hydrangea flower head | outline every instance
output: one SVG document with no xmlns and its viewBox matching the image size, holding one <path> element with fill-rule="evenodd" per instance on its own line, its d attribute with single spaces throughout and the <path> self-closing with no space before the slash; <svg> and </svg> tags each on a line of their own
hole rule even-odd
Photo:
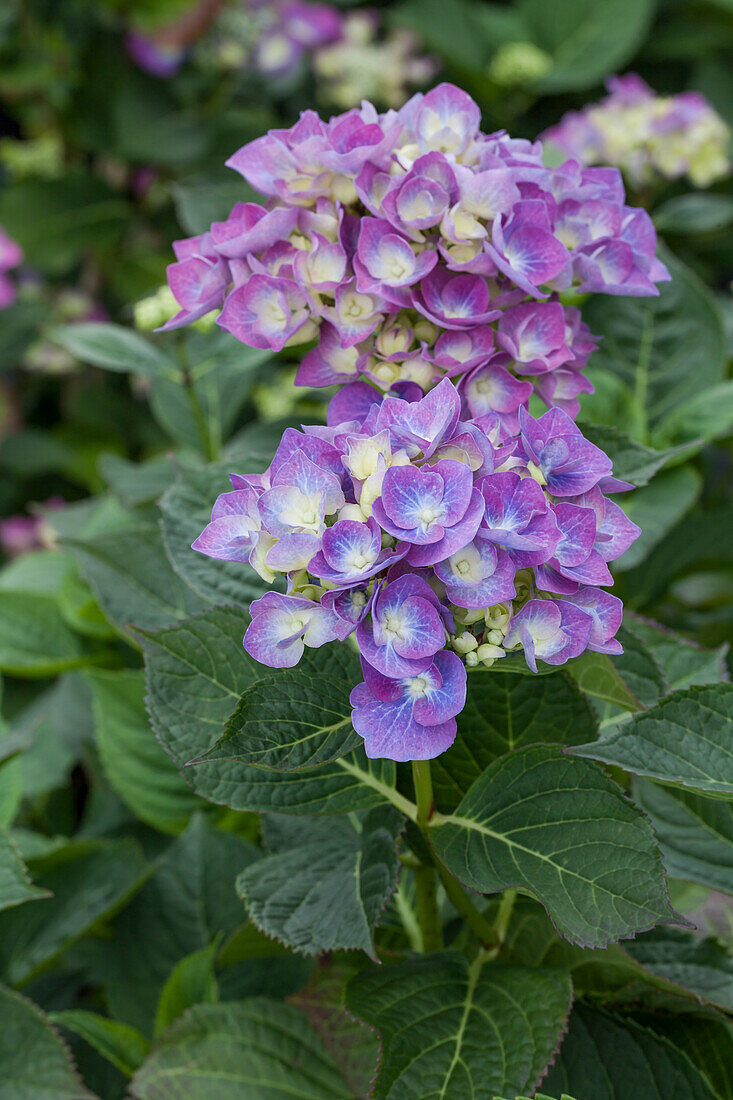
<svg viewBox="0 0 733 1100">
<path fill-rule="evenodd" d="M 612 77 L 607 81 L 608 97 L 577 112 L 568 112 L 559 123 L 542 134 L 544 139 L 584 165 L 606 164 L 618 167 L 634 187 L 643 187 L 662 179 L 675 179 L 687 176 L 695 186 L 706 187 L 729 172 L 730 131 L 723 120 L 699 92 L 686 92 L 667 97 L 659 96 L 636 74 L 630 73 L 622 77 Z"/>
<path fill-rule="evenodd" d="M 354 727 L 364 738 L 367 755 L 404 760 L 435 756 L 451 745 L 465 697 L 467 668 L 494 663 L 519 648 L 534 671 L 539 660 L 557 666 L 588 649 L 606 653 L 621 652 L 614 636 L 621 622 L 621 602 L 603 589 L 613 582 L 606 564 L 629 546 L 640 530 L 603 494 L 604 483 L 617 490 L 606 455 L 586 440 L 566 413 L 554 408 L 536 421 L 521 408 L 519 433 L 508 439 L 491 417 L 463 418 L 459 393 L 449 379 L 415 400 L 375 396 L 361 424 L 356 418 L 325 429 L 287 430 L 266 473 L 257 476 L 232 475 L 233 491 L 223 493 L 214 504 L 211 521 L 193 548 L 213 558 L 250 563 L 265 580 L 283 575 L 286 593 L 269 592 L 253 604 L 243 645 L 252 657 L 275 668 L 295 666 L 305 647 L 351 638 L 360 653 L 365 680 L 351 693 Z"/>
<path fill-rule="evenodd" d="M 237 150 L 227 163 L 264 196 L 263 203 L 238 203 L 225 222 L 214 223 L 208 232 L 175 244 L 177 261 L 169 267 L 169 283 L 181 309 L 167 327 L 178 327 L 220 307 L 219 324 L 247 345 L 277 350 L 318 339 L 300 367 L 297 384 L 317 387 L 365 380 L 386 395 L 409 383 L 426 393 L 446 377 L 464 382 L 465 412 L 497 414 L 503 432 L 516 434 L 518 410 L 534 391 L 550 406 L 577 415 L 579 395 L 592 389 L 582 372 L 595 343 L 575 308 L 563 305 L 560 294 L 569 289 L 615 294 L 653 295 L 668 272 L 655 256 L 656 236 L 646 213 L 626 205 L 620 176 L 605 168 L 584 168 L 574 159 L 554 169 L 543 166 L 541 145 L 480 131 L 480 109 L 466 93 L 450 84 L 442 84 L 381 115 L 369 102 L 326 120 L 307 110 L 291 128 L 274 130 Z"/>
</svg>

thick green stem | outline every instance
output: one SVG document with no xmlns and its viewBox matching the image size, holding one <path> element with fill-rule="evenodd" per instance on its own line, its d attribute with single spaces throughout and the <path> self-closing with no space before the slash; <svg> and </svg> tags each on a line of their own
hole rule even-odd
<svg viewBox="0 0 733 1100">
<path fill-rule="evenodd" d="M 414 870 L 417 893 L 417 910 L 424 952 L 439 950 L 443 945 L 443 937 L 437 901 L 437 880 L 434 866 L 422 864 Z M 427 835 L 428 823 L 433 810 L 433 801 L 430 765 L 428 761 L 413 761 L 413 777 L 417 810 L 417 824 L 423 833 Z"/>
<path fill-rule="evenodd" d="M 437 902 L 437 879 L 433 865 L 421 865 L 414 871 L 417 894 L 417 913 L 421 934 L 423 952 L 428 953 L 432 951 L 440 950 L 443 946 L 443 936 Z"/>
<path fill-rule="evenodd" d="M 505 942 L 513 910 L 517 895 L 516 891 L 512 889 L 507 889 L 503 894 L 498 909 L 496 918 L 494 924 L 494 930 L 499 950 Z"/>
<path fill-rule="evenodd" d="M 189 368 L 186 352 L 183 342 L 179 340 L 177 347 L 183 378 L 183 384 L 196 425 L 201 442 L 202 450 L 208 462 L 217 461 L 221 456 L 219 443 L 214 441 L 209 425 L 195 385 L 195 381 Z"/>
<path fill-rule="evenodd" d="M 441 865 L 436 863 L 439 876 L 448 897 L 459 914 L 469 928 L 479 940 L 484 947 L 498 949 L 500 945 L 496 932 L 490 923 L 478 910 L 456 879 Z"/>
</svg>

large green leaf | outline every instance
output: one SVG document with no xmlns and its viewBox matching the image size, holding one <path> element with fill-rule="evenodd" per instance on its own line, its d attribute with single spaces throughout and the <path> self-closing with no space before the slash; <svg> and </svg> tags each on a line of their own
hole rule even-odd
<svg viewBox="0 0 733 1100">
<path fill-rule="evenodd" d="M 709 796 L 681 788 L 664 789 L 647 780 L 635 780 L 633 789 L 635 799 L 650 818 L 661 848 L 665 867 L 670 875 L 733 894 L 733 802 Z"/>
<path fill-rule="evenodd" d="M 141 820 L 162 832 L 175 834 L 182 831 L 199 802 L 153 735 L 144 705 L 143 672 L 125 670 L 114 672 L 99 672 L 90 676 L 93 691 L 96 740 L 105 772 L 110 785 Z"/>
<path fill-rule="evenodd" d="M 160 503 L 163 536 L 170 559 L 179 575 L 206 600 L 215 603 L 235 603 L 246 605 L 264 593 L 270 586 L 263 581 L 249 564 L 214 560 L 190 548 L 191 544 L 208 524 L 213 504 L 220 493 L 232 491 L 228 475 L 231 471 L 231 463 L 220 463 L 201 468 L 180 468 L 177 482 L 166 491 Z M 246 463 L 247 472 L 260 472 L 267 464 L 267 460 L 253 455 Z"/>
<path fill-rule="evenodd" d="M 663 781 L 714 793 L 733 794 L 733 684 L 721 683 L 690 688 L 674 693 L 649 711 L 636 715 L 616 726 L 595 743 L 573 747 L 573 754 L 616 765 L 635 774 L 656 778 Z"/>
<path fill-rule="evenodd" d="M 305 656 L 300 667 L 281 671 L 257 681 L 244 692 L 221 737 L 206 755 L 206 760 L 233 760 L 279 771 L 291 771 L 332 761 L 361 746 L 362 740 L 352 727 L 349 697 L 353 687 L 360 677 L 359 660 L 353 647 L 336 645 L 324 647 Z"/>
<path fill-rule="evenodd" d="M 262 675 L 262 667 L 244 652 L 241 639 L 248 620 L 242 612 L 227 608 L 215 608 L 168 629 L 139 633 L 146 656 L 147 707 L 158 739 L 180 767 L 205 753 L 217 740 L 244 691 Z M 367 808 L 388 801 L 383 789 L 394 787 L 395 767 L 391 761 L 367 761 L 362 749 L 331 763 L 289 774 L 231 761 L 204 761 L 186 769 L 185 776 L 203 798 L 241 810 L 271 811 L 305 814 L 324 812 L 337 813 Z M 312 651 L 305 652 L 300 668 L 309 669 Z"/>
<path fill-rule="evenodd" d="M 733 1012 L 733 956 L 712 939 L 702 940 L 687 933 L 672 929 L 656 929 L 623 946 L 631 958 L 655 975 L 688 991 L 728 1012 Z"/>
<path fill-rule="evenodd" d="M 617 571 L 628 571 L 644 561 L 663 538 L 692 507 L 699 495 L 702 487 L 702 480 L 696 469 L 690 466 L 680 466 L 661 473 L 649 484 L 617 499 L 628 517 L 640 526 L 641 534 L 617 562 L 615 567 Z"/>
<path fill-rule="evenodd" d="M 721 1100 L 733 1100 L 733 1024 L 730 1019 L 712 1010 L 699 1008 L 695 1011 L 660 1017 L 645 1015 L 640 1021 L 663 1037 L 668 1039 L 688 1056 L 696 1066 L 709 1080 L 717 1097 Z"/>
<path fill-rule="evenodd" d="M 175 362 L 161 352 L 160 348 L 133 330 L 108 322 L 86 322 L 56 328 L 52 334 L 52 339 L 81 361 L 112 371 L 137 374 L 153 378 L 161 376 L 180 378 L 180 371 Z"/>
<path fill-rule="evenodd" d="M 245 865 L 259 857 L 259 851 L 239 836 L 213 828 L 201 815 L 196 815 L 184 833 L 174 841 L 142 890 L 119 915 L 114 926 L 115 934 L 106 963 L 106 996 L 113 1014 L 147 1034 L 151 1031 L 161 989 L 182 958 L 207 947 L 221 934 L 228 935 L 242 922 L 243 908 L 235 890 L 235 878 Z"/>
<path fill-rule="evenodd" d="M 86 1010 L 76 1009 L 68 1009 L 52 1013 L 50 1017 L 52 1023 L 60 1025 L 81 1038 L 126 1076 L 131 1076 L 149 1052 L 149 1044 L 143 1036 L 130 1026 Z"/>
<path fill-rule="evenodd" d="M 510 1094 L 535 1089 L 561 1038 L 573 995 L 568 974 L 557 970 L 531 970 L 497 963 L 485 964 L 480 956 L 471 964 L 458 952 L 444 952 L 394 965 L 365 970 L 348 983 L 346 1000 L 348 1010 L 377 1029 L 381 1035 L 383 1055 L 373 1097 L 406 1100 L 462 1100 L 469 1096 L 488 1098 L 501 1091 Z"/>
<path fill-rule="evenodd" d="M 79 540 L 69 538 L 63 539 L 78 562 L 81 572 L 92 586 L 106 614 L 121 630 L 131 625 L 152 629 L 169 624 L 203 608 L 204 602 L 173 570 L 167 558 L 160 533 L 153 527 L 141 526 L 123 530 L 100 534 Z"/>
<path fill-rule="evenodd" d="M 649 429 L 653 432 L 667 414 L 694 398 L 701 391 L 724 379 L 726 353 L 723 329 L 714 300 L 704 286 L 686 266 L 665 251 L 664 258 L 672 275 L 672 282 L 660 285 L 660 296 L 651 298 L 610 298 L 599 294 L 584 307 L 584 317 L 593 332 L 604 338 L 593 356 L 594 366 L 612 371 L 628 385 L 634 401 L 634 423 L 630 426 L 631 434 L 644 441 Z"/>
<path fill-rule="evenodd" d="M 659 856 L 649 823 L 601 769 L 561 754 L 560 750 L 546 745 L 515 750 L 486 769 L 451 815 L 437 818 L 430 837 L 439 857 L 459 880 L 480 893 L 491 893 L 512 886 L 534 894 L 545 907 L 563 936 L 584 946 L 600 946 L 634 934 L 656 923 L 668 923 L 675 915 L 668 902 Z"/>
<path fill-rule="evenodd" d="M 13 990 L 0 986 L 0 1094 L 10 1100 L 96 1100 L 77 1076 L 67 1048 L 49 1023 L 47 1018 L 37 1006 Z"/>
<path fill-rule="evenodd" d="M 315 968 L 308 984 L 288 1000 L 301 1009 L 318 1033 L 339 1067 L 356 1100 L 367 1100 L 371 1092 L 371 1086 L 379 1059 L 380 1043 L 374 1030 L 358 1021 L 345 1006 L 345 991 L 347 983 L 361 968 L 361 959 L 351 954 L 340 953 L 334 956 L 325 956 Z"/>
<path fill-rule="evenodd" d="M 91 662 L 93 658 L 75 633 L 67 626 L 54 599 L 47 596 L 26 592 L 5 590 L 0 592 L 0 669 L 15 676 L 32 677 L 47 677 L 67 669 L 80 667 Z"/>
<path fill-rule="evenodd" d="M 522 0 L 519 8 L 530 27 L 537 44 L 553 56 L 553 68 L 539 83 L 540 91 L 555 93 L 592 87 L 609 74 L 625 66 L 644 39 L 654 13 L 654 0 L 637 3 L 632 0 L 565 0 L 561 3 L 548 4 L 542 0 Z"/>
<path fill-rule="evenodd" d="M 633 1023 L 579 1003 L 572 1013 L 569 1028 L 558 1057 L 543 1083 L 543 1087 L 551 1091 L 568 1090 L 584 1100 L 629 1100 L 633 1097 L 684 1100 L 718 1100 L 706 1078 L 698 1071 L 686 1054 L 674 1047 L 672 1043 Z"/>
<path fill-rule="evenodd" d="M 395 845 L 404 823 L 403 817 L 391 807 L 373 809 L 359 820 L 352 815 L 303 823 L 293 818 L 265 818 L 265 838 L 270 854 L 244 870 L 237 880 L 237 889 L 246 902 L 251 919 L 266 933 L 307 954 L 316 954 L 341 948 L 362 950 L 374 956 L 373 931 L 381 913 L 396 889 L 399 865 Z"/>
<path fill-rule="evenodd" d="M 115 911 L 139 885 L 147 868 L 136 843 L 128 840 L 118 841 L 79 840 L 69 842 L 48 855 L 28 861 L 32 876 L 38 887 L 52 896 L 0 913 L 0 970 L 13 985 L 24 982 L 46 964 L 57 957 L 99 920 Z"/>
<path fill-rule="evenodd" d="M 595 737 L 597 725 L 589 703 L 570 678 L 560 673 L 534 677 L 505 674 L 494 669 L 478 670 L 469 674 L 466 706 L 458 718 L 458 735 L 453 746 L 433 762 L 432 771 L 434 796 L 437 808 L 446 811 L 453 808 L 483 771 L 496 757 L 520 747 L 539 742 L 573 745 L 582 743 L 586 736 Z"/>
<path fill-rule="evenodd" d="M 0 910 L 11 908 L 28 901 L 37 900 L 50 896 L 46 890 L 34 886 L 15 844 L 7 833 L 1 832 L 0 837 Z"/>
<path fill-rule="evenodd" d="M 140 1100 L 173 1100 L 185 1096 L 186 1100 L 256 1100 L 349 1100 L 349 1091 L 335 1065 L 304 1016 L 291 1006 L 262 998 L 239 1003 L 195 1006 L 162 1035 L 150 1056 L 133 1078 L 130 1095 Z"/>
<path fill-rule="evenodd" d="M 672 691 L 687 688 L 697 684 L 716 683 L 727 678 L 725 658 L 726 649 L 724 645 L 714 649 L 704 649 L 683 636 L 657 624 L 634 615 L 629 615 L 629 623 L 634 634 L 642 640 L 661 665 Z"/>
</svg>

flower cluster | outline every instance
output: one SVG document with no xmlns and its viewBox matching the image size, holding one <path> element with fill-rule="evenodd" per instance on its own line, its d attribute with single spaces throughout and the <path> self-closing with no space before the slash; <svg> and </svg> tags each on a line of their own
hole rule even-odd
<svg viewBox="0 0 733 1100">
<path fill-rule="evenodd" d="M 379 17 L 375 11 L 358 11 L 345 14 L 342 21 L 341 32 L 337 40 L 317 50 L 313 57 L 313 70 L 318 84 L 319 98 L 346 109 L 366 98 L 396 108 L 405 102 L 410 88 L 426 84 L 436 71 L 436 62 L 419 54 L 415 37 L 408 31 L 381 31 Z"/>
<path fill-rule="evenodd" d="M 730 131 L 723 120 L 700 93 L 688 92 L 668 97 L 657 96 L 640 77 L 632 73 L 620 78 L 615 76 L 607 82 L 609 95 L 598 103 L 565 115 L 560 123 L 543 134 L 543 140 L 559 147 L 562 152 L 586 165 L 609 164 L 617 166 L 634 186 L 642 187 L 661 179 L 675 179 L 687 175 L 695 186 L 705 187 L 729 172 L 728 148 L 730 141 Z"/>
<path fill-rule="evenodd" d="M 13 304 L 16 298 L 16 287 L 14 282 L 7 273 L 18 265 L 23 261 L 23 254 L 19 245 L 7 235 L 5 231 L 0 226 L 0 310 Z"/>
<path fill-rule="evenodd" d="M 264 77 L 283 77 L 293 72 L 319 48 L 340 38 L 342 31 L 343 15 L 329 3 L 310 2 L 306 0 L 247 0 L 247 2 L 224 12 L 217 25 L 214 49 L 219 63 L 228 68 L 251 67 Z"/>
<path fill-rule="evenodd" d="M 562 304 L 559 293 L 570 289 L 639 296 L 657 294 L 656 283 L 670 276 L 655 256 L 656 236 L 647 212 L 626 206 L 620 173 L 607 168 L 582 168 L 572 160 L 552 170 L 543 166 L 541 146 L 503 134 L 482 135 L 479 108 L 466 93 L 446 83 L 381 115 L 368 103 L 325 121 L 309 110 L 288 130 L 276 130 L 244 146 L 226 162 L 267 198 L 266 204 L 240 203 L 204 234 L 174 243 L 177 261 L 168 268 L 169 285 L 181 309 L 165 328 L 179 327 L 223 306 L 218 323 L 247 345 L 275 350 L 318 338 L 317 346 L 304 358 L 297 381 L 307 387 L 352 384 L 394 393 L 409 384 L 425 392 L 445 377 L 458 378 L 472 416 L 497 413 L 507 434 L 516 434 L 518 412 L 534 388 L 546 403 L 577 415 L 579 393 L 593 389 L 581 372 L 595 344 L 577 309 Z"/>
<path fill-rule="evenodd" d="M 268 471 L 256 476 L 231 475 L 233 491 L 222 494 L 214 505 L 211 522 L 193 545 L 211 558 L 249 563 L 270 584 L 279 573 L 287 576 L 287 593 L 272 591 L 253 602 L 244 647 L 256 660 L 276 668 L 295 666 L 305 649 L 354 635 L 365 678 L 352 692 L 353 726 L 364 739 L 367 756 L 407 760 L 433 757 L 450 747 L 465 699 L 467 666 L 490 665 L 517 647 L 535 672 L 538 659 L 557 666 L 589 649 L 610 654 L 622 651 L 614 637 L 622 618 L 622 601 L 602 589 L 613 582 L 606 564 L 624 552 L 640 531 L 604 493 L 631 487 L 613 478 L 609 458 L 586 439 L 565 412 L 554 408 L 536 420 L 520 407 L 517 436 L 507 438 L 496 414 L 473 415 L 466 397 L 446 378 L 427 394 L 412 402 L 371 390 L 372 403 L 339 394 L 341 422 L 334 426 L 286 430 Z"/>
</svg>

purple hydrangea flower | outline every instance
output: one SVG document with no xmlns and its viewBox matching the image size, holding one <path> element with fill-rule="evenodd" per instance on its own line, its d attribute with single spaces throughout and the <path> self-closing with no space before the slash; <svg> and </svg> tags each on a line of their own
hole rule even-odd
<svg viewBox="0 0 733 1100">
<path fill-rule="evenodd" d="M 307 599 L 270 592 L 251 604 L 250 611 L 252 620 L 244 636 L 244 648 L 256 660 L 275 668 L 295 667 L 303 654 L 304 646 L 318 647 L 327 642 L 346 637 L 350 631 L 346 622 L 331 609 Z"/>
<path fill-rule="evenodd" d="M 352 720 L 355 731 L 363 738 L 366 755 L 371 758 L 385 757 L 399 761 L 431 759 L 446 751 L 454 741 L 457 727 L 455 717 L 464 708 L 466 692 L 466 671 L 460 659 L 452 653 L 442 649 L 422 672 L 409 676 L 394 678 L 387 677 L 363 662 L 365 681 L 353 689 L 350 700 L 353 709 Z"/>
<path fill-rule="evenodd" d="M 525 604 L 513 618 L 505 643 L 508 648 L 521 643 L 528 666 L 536 673 L 538 658 L 551 665 L 559 665 L 580 654 L 587 648 L 591 627 L 591 619 L 585 611 L 566 601 L 546 599 L 532 599 Z"/>
<path fill-rule="evenodd" d="M 444 647 L 446 630 L 441 616 L 439 600 L 426 581 L 414 574 L 406 574 L 388 583 L 376 593 L 372 603 L 370 620 L 361 620 L 357 628 L 356 636 L 360 651 L 365 660 L 385 676 L 406 676 L 419 673 L 429 666 L 435 653 Z"/>
</svg>

